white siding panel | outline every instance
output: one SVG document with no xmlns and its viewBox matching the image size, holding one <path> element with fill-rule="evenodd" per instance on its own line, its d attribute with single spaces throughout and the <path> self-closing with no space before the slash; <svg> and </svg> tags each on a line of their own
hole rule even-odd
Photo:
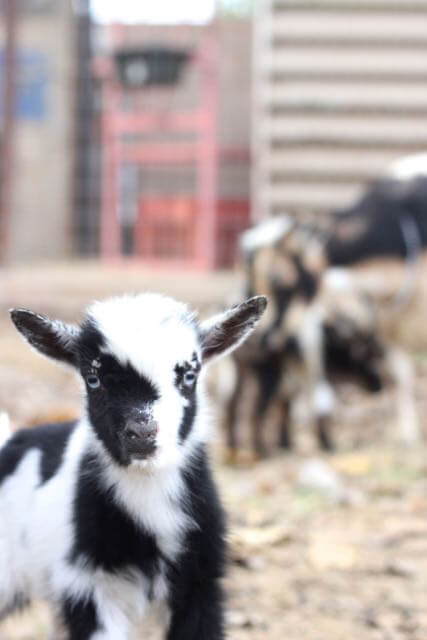
<svg viewBox="0 0 427 640">
<path fill-rule="evenodd" d="M 267 38 L 281 37 L 285 36 L 294 39 L 304 39 L 311 38 L 320 39 L 357 40 L 361 41 L 375 39 L 379 41 L 402 40 L 425 41 L 427 25 L 427 14 L 423 12 L 414 14 L 408 13 L 377 13 L 365 15 L 358 13 L 331 12 L 320 9 L 310 12 L 293 11 L 266 17 L 261 26 L 263 36 Z"/>
<path fill-rule="evenodd" d="M 256 6 L 253 77 L 254 82 L 253 113 L 253 217 L 260 217 L 287 210 L 298 212 L 312 211 L 322 213 L 349 203 L 359 193 L 367 181 L 383 174 L 390 163 L 402 155 L 427 150 L 427 0 L 273 0 L 258 0 Z"/>
</svg>

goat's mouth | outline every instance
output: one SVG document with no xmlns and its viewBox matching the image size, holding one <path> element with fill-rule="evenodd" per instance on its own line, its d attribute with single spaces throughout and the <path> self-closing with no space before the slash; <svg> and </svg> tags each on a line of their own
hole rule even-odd
<svg viewBox="0 0 427 640">
<path fill-rule="evenodd" d="M 127 446 L 127 452 L 129 457 L 131 461 L 136 460 L 138 461 L 150 459 L 155 453 L 157 449 L 157 445 L 153 442 L 149 441 L 147 442 L 136 443 L 130 446 Z"/>
</svg>

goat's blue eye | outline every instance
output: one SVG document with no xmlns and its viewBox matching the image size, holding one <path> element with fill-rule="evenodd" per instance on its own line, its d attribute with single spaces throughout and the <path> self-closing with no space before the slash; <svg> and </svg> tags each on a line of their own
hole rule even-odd
<svg viewBox="0 0 427 640">
<path fill-rule="evenodd" d="M 189 387 L 193 386 L 196 380 L 196 375 L 193 371 L 189 371 L 184 374 L 183 381 L 184 385 Z"/>
<path fill-rule="evenodd" d="M 92 389 L 96 389 L 100 387 L 100 380 L 98 376 L 93 374 L 89 374 L 86 378 L 87 385 Z"/>
</svg>

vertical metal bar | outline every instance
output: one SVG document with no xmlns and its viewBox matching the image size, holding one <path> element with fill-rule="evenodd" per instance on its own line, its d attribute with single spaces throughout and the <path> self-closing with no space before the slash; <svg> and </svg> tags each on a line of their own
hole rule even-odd
<svg viewBox="0 0 427 640">
<path fill-rule="evenodd" d="M 269 217 L 271 213 L 267 192 L 268 179 L 266 174 L 263 170 L 262 162 L 265 155 L 265 143 L 262 133 L 262 129 L 265 124 L 266 115 L 262 107 L 262 102 L 264 87 L 266 80 L 264 58 L 268 50 L 272 48 L 271 42 L 264 37 L 263 26 L 267 19 L 273 19 L 274 12 L 273 0 L 261 0 L 253 3 L 252 28 L 252 58 L 251 62 L 252 76 L 251 121 L 251 211 L 250 216 L 253 223 Z"/>
<path fill-rule="evenodd" d="M 91 38 L 91 20 L 89 10 L 89 0 L 79 0 L 76 18 L 75 38 L 77 47 L 76 58 L 77 71 L 75 84 L 76 88 L 76 104 L 77 112 L 75 122 L 75 152 L 74 175 L 74 206 L 71 220 L 72 230 L 72 239 L 71 243 L 77 250 L 79 255 L 95 255 L 98 244 L 95 234 L 98 218 L 95 201 L 98 194 L 94 185 L 97 181 L 94 172 L 92 157 L 95 153 L 94 130 L 94 91 L 91 64 L 93 57 Z"/>
<path fill-rule="evenodd" d="M 198 215 L 198 256 L 201 266 L 207 269 L 214 269 L 216 265 L 217 231 L 217 164 L 218 160 L 217 147 L 217 112 L 218 90 L 217 49 L 216 39 L 212 33 L 204 44 L 204 49 L 201 53 L 202 94 L 201 115 L 202 121 L 198 147 L 198 165 L 197 169 L 198 175 L 199 206 Z"/>
<path fill-rule="evenodd" d="M 6 35 L 4 66 L 4 95 L 3 116 L 4 130 L 2 142 L 0 197 L 0 258 L 2 262 L 6 262 L 10 256 L 9 237 L 9 232 L 12 204 L 13 153 L 16 83 L 16 73 L 17 69 L 16 58 L 16 29 L 17 15 L 16 0 L 4 0 L 5 29 Z"/>
<path fill-rule="evenodd" d="M 120 107 L 118 92 L 111 79 L 107 78 L 104 83 L 103 90 L 102 117 L 102 200 L 100 242 L 101 256 L 104 260 L 117 258 L 121 255 L 120 238 L 120 228 L 118 216 L 118 163 L 117 150 L 118 144 L 115 118 Z"/>
</svg>

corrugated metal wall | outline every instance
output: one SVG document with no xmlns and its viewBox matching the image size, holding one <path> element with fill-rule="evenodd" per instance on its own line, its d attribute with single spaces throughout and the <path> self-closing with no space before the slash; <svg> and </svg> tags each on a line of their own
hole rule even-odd
<svg viewBox="0 0 427 640">
<path fill-rule="evenodd" d="M 285 211 L 321 213 L 346 204 L 356 196 L 362 184 L 381 173 L 390 161 L 404 154 L 427 150 L 427 0 L 256 0 L 254 51 L 253 148 L 254 169 L 253 180 L 253 215 L 255 219 Z"/>
</svg>

